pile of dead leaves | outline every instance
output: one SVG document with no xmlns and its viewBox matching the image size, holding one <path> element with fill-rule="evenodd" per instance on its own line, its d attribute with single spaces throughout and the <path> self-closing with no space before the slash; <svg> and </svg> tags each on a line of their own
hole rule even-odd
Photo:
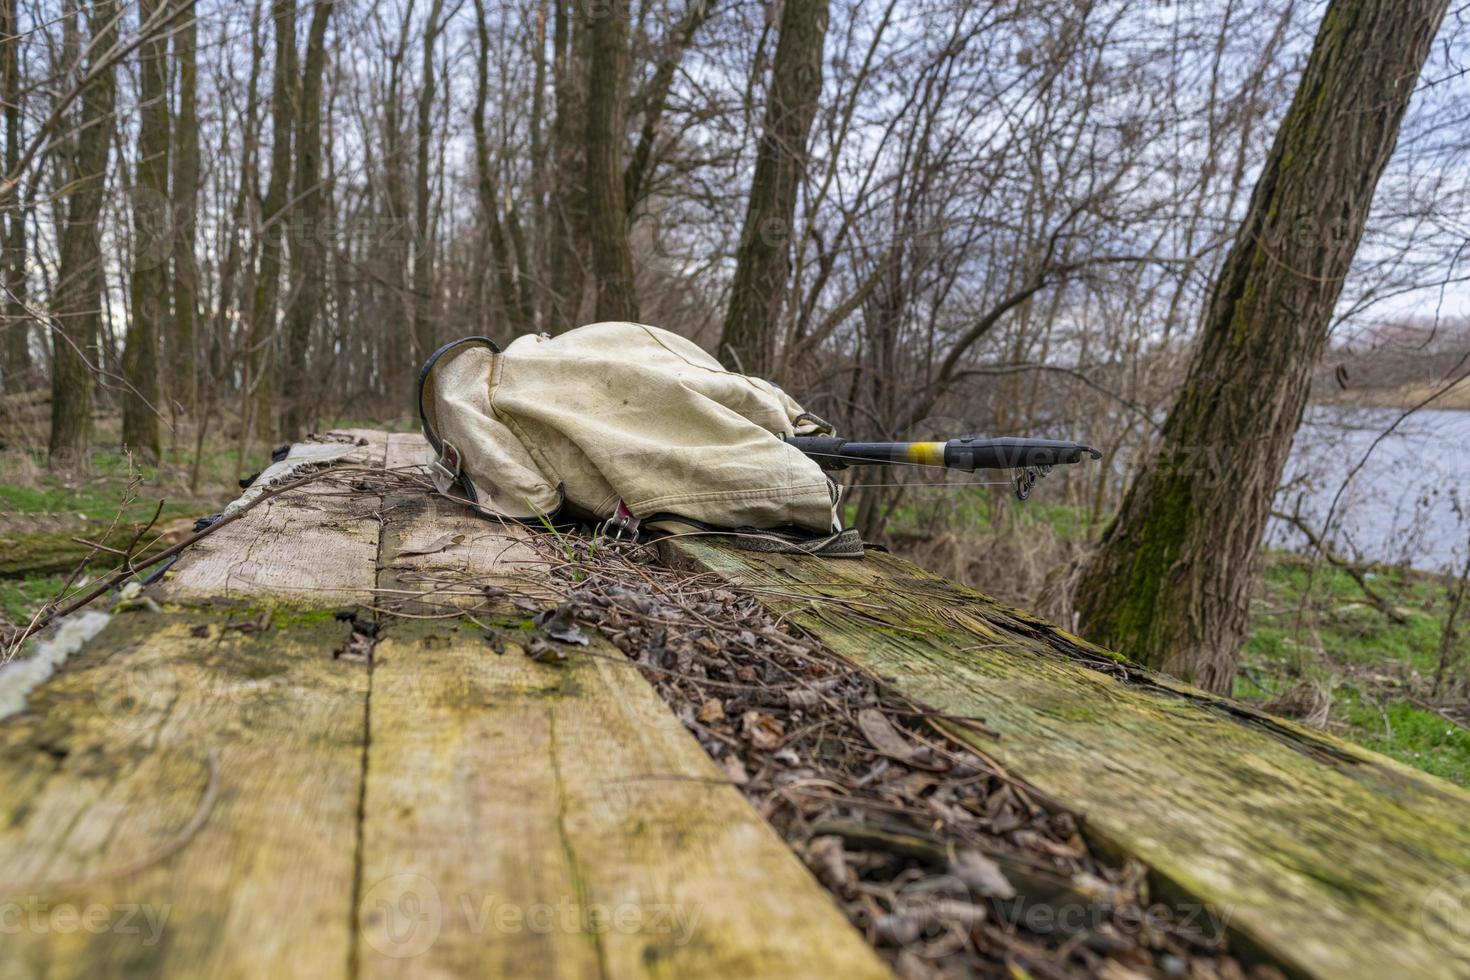
<svg viewBox="0 0 1470 980">
<path fill-rule="evenodd" d="M 1243 978 L 1262 980 L 1281 976 L 1272 966 L 1247 971 L 1228 953 L 1218 924 L 1205 911 L 1150 901 L 1144 868 L 1105 862 L 1090 851 L 1076 817 L 1011 775 L 975 747 L 989 735 L 981 720 L 940 715 L 909 699 L 779 621 L 754 598 L 715 577 L 663 569 L 636 548 L 589 547 L 583 540 L 557 539 L 552 572 L 566 583 L 566 598 L 545 620 L 565 629 L 575 621 L 593 625 L 640 668 L 718 765 L 803 858 L 855 923 L 904 977 L 1036 976 Z"/>
</svg>

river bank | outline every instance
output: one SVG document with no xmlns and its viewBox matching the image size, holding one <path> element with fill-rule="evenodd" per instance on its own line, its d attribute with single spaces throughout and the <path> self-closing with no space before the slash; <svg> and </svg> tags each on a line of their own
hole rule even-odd
<svg viewBox="0 0 1470 980">
<path fill-rule="evenodd" d="M 1446 388 L 1442 384 L 1424 381 L 1388 386 L 1351 386 L 1344 388 L 1334 384 L 1319 384 L 1313 392 L 1313 404 L 1341 408 L 1380 408 L 1404 411 L 1422 406 L 1439 410 L 1470 411 L 1470 376 Z"/>
</svg>

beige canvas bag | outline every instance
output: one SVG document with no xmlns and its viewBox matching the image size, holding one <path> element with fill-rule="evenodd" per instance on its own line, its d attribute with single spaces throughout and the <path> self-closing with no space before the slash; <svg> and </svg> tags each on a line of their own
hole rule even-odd
<svg viewBox="0 0 1470 980">
<path fill-rule="evenodd" d="M 658 526 L 721 529 L 775 529 L 826 536 L 837 530 L 837 489 L 815 462 L 780 437 L 814 432 L 819 424 L 775 384 L 728 371 L 694 343 L 660 328 L 626 322 L 602 322 L 581 327 L 558 336 L 525 335 L 501 350 L 486 337 L 467 338 L 442 347 L 426 362 L 419 380 L 419 406 L 424 433 L 437 454 L 433 470 L 442 490 L 455 486 L 482 512 L 527 522 L 560 516 L 605 521 L 634 530 L 641 520 Z"/>
</svg>

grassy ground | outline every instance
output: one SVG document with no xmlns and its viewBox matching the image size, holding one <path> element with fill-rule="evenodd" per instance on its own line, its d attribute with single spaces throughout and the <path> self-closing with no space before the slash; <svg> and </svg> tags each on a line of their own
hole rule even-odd
<svg viewBox="0 0 1470 980">
<path fill-rule="evenodd" d="M 161 548 L 187 533 L 195 517 L 212 512 L 236 493 L 236 454 L 233 448 L 209 447 L 201 461 L 198 488 L 190 490 L 191 460 L 180 451 L 167 452 L 158 464 L 142 465 L 119 453 L 99 449 L 89 456 L 87 468 L 64 472 L 47 471 L 42 456 L 11 447 L 5 454 L 4 476 L 0 481 L 0 528 L 7 545 L 0 553 L 0 623 L 24 624 L 40 604 L 58 593 L 72 570 L 92 551 L 84 540 L 124 549 L 162 506 L 157 520 L 141 541 Z M 73 585 L 78 587 L 115 565 L 115 559 L 100 551 Z"/>
<path fill-rule="evenodd" d="M 27 574 L 15 579 L 0 579 L 0 622 L 23 624 L 27 621 L 34 609 L 47 599 L 57 594 L 65 582 L 65 576 L 45 574 Z"/>
<path fill-rule="evenodd" d="M 1441 636 L 1454 585 L 1444 578 L 1388 568 L 1378 569 L 1371 583 L 1407 621 L 1398 624 L 1365 600 L 1359 586 L 1343 571 L 1311 566 L 1291 556 L 1275 555 L 1269 562 L 1253 609 L 1251 637 L 1245 649 L 1235 694 L 1276 707 L 1324 715 L 1324 726 L 1363 745 L 1460 784 L 1470 786 L 1470 705 L 1466 702 L 1467 644 L 1464 636 L 1451 645 L 1451 662 L 1438 700 L 1433 693 L 1433 681 L 1439 666 Z"/>
<path fill-rule="evenodd" d="M 47 469 L 43 440 L 38 436 L 0 449 L 0 551 L 0 625 L 24 623 L 41 603 L 57 594 L 72 570 L 93 549 L 75 539 L 125 547 L 163 501 L 162 512 L 144 542 L 158 538 L 155 547 L 164 547 L 188 533 L 195 518 L 215 512 L 239 493 L 239 479 L 252 476 L 269 462 L 270 447 L 257 443 L 242 455 L 234 439 L 214 434 L 205 442 L 195 474 L 194 434 L 182 425 L 157 463 L 144 463 L 108 447 L 117 444 L 118 418 L 100 417 L 85 465 L 66 472 Z M 73 588 L 114 566 L 105 553 L 97 554 Z M 342 420 L 325 427 L 373 427 L 370 422 Z M 30 427 L 44 433 L 44 418 Z"/>
</svg>

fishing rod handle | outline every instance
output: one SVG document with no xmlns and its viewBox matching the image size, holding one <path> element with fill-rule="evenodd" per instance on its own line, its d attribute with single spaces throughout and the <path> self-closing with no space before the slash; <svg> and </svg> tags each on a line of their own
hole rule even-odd
<svg viewBox="0 0 1470 980">
<path fill-rule="evenodd" d="M 816 461 L 825 470 L 840 470 L 852 465 L 878 465 L 911 464 L 937 466 L 969 471 L 980 469 L 1014 469 L 1076 463 L 1086 456 L 1095 459 L 1102 457 L 1099 451 L 1083 444 L 1066 441 L 1007 437 L 991 438 L 968 436 L 941 442 L 857 442 L 829 436 L 803 437 L 788 437 L 787 441 Z"/>
</svg>

